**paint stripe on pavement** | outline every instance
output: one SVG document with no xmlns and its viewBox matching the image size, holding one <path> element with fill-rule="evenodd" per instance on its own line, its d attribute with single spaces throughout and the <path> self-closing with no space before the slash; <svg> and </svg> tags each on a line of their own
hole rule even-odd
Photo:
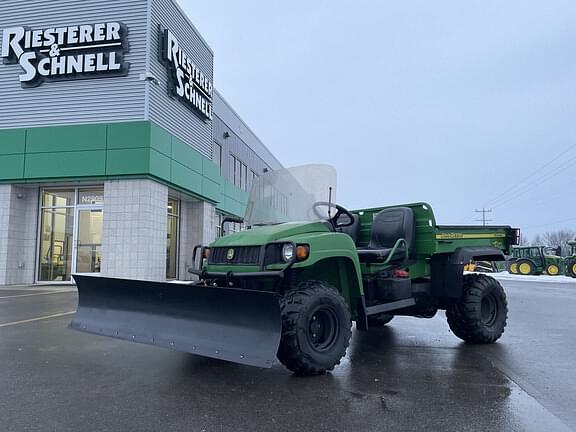
<svg viewBox="0 0 576 432">
<path fill-rule="evenodd" d="M 61 291 L 56 291 L 40 293 L 23 294 L 4 296 L 0 296 L 0 299 L 5 299 L 14 298 L 25 297 L 36 296 L 47 295 L 65 293 L 74 292 L 77 290 L 63 290 Z"/>
<path fill-rule="evenodd" d="M 70 311 L 68 312 L 64 312 L 51 315 L 44 316 L 23 320 L 4 323 L 0 323 L 0 328 L 5 327 L 18 325 L 33 322 L 50 319 L 74 314 L 77 312 L 75 311 Z"/>
</svg>

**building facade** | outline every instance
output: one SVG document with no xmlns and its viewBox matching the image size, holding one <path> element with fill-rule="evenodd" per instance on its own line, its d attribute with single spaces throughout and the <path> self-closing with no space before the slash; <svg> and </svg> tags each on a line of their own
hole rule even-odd
<svg viewBox="0 0 576 432">
<path fill-rule="evenodd" d="M 213 52 L 174 0 L 31 0 L 24 5 L 20 0 L 4 0 L 0 24 L 1 43 L 0 86 L 0 285 L 68 282 L 74 272 L 153 280 L 190 279 L 187 270 L 191 265 L 193 245 L 211 242 L 219 233 L 219 222 L 225 215 L 242 216 L 252 180 L 265 171 L 281 168 L 280 163 L 214 88 Z"/>
</svg>

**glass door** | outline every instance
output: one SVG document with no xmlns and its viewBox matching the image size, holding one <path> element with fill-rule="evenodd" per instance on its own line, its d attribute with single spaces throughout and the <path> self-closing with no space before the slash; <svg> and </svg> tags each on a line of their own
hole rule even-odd
<svg viewBox="0 0 576 432">
<path fill-rule="evenodd" d="M 103 215 L 103 210 L 102 206 L 78 206 L 76 210 L 76 225 L 73 255 L 73 263 L 74 273 L 100 273 L 101 269 L 101 262 Z"/>
<path fill-rule="evenodd" d="M 67 207 L 60 207 L 58 208 L 47 208 L 42 210 L 41 215 L 40 242 L 39 273 L 39 281 L 52 282 L 59 282 L 70 281 L 72 270 L 72 260 L 73 226 L 74 222 L 73 213 L 73 208 Z"/>
<path fill-rule="evenodd" d="M 43 191 L 40 212 L 39 243 L 38 278 L 39 282 L 62 282 L 71 280 L 73 248 L 75 190 L 57 190 Z"/>
</svg>

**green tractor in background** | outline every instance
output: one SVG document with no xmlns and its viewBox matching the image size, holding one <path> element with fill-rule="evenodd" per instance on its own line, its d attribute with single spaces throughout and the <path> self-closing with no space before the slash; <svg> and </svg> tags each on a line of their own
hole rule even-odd
<svg viewBox="0 0 576 432">
<path fill-rule="evenodd" d="M 538 275 L 545 274 L 555 276 L 564 274 L 564 269 L 565 265 L 564 260 L 560 255 L 559 248 L 553 248 L 541 246 L 517 246 L 512 248 L 511 256 L 508 260 L 508 272 L 512 274 L 529 275 Z"/>
<path fill-rule="evenodd" d="M 565 258 L 566 275 L 576 278 L 576 240 L 567 242 L 567 243 L 570 248 L 570 255 Z"/>
</svg>

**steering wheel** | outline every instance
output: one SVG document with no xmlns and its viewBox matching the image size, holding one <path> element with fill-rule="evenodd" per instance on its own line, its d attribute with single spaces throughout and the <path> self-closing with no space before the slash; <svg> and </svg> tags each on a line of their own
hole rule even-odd
<svg viewBox="0 0 576 432">
<path fill-rule="evenodd" d="M 313 208 L 314 213 L 320 218 L 324 218 L 326 215 L 320 211 L 320 207 L 334 207 L 337 211 L 335 215 L 331 217 L 330 221 L 331 221 L 335 228 L 351 226 L 354 222 L 354 217 L 352 213 L 343 207 L 337 204 L 323 201 L 318 202 L 314 203 Z M 343 215 L 348 216 L 349 222 L 344 223 L 340 224 L 336 221 Z"/>
</svg>

